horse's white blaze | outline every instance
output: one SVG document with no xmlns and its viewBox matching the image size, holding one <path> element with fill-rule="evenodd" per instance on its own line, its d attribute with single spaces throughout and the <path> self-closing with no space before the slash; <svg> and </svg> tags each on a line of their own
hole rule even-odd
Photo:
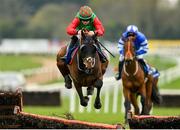
<svg viewBox="0 0 180 130">
<path fill-rule="evenodd" d="M 89 57 L 88 57 L 83 61 L 85 62 L 83 62 L 87 69 L 88 68 L 93 68 L 95 65 L 95 58 Z"/>
</svg>

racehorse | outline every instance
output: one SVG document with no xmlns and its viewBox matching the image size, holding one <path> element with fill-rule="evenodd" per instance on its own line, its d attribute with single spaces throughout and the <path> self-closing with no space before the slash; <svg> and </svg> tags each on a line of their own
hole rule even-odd
<svg viewBox="0 0 180 130">
<path fill-rule="evenodd" d="M 125 99 L 124 103 L 125 109 L 125 122 L 127 122 L 127 115 L 131 108 L 131 104 L 133 105 L 134 109 L 134 114 L 137 115 L 142 114 L 140 115 L 149 115 L 150 111 L 152 107 L 153 102 L 159 104 L 160 102 L 160 97 L 158 91 L 157 83 L 158 79 L 153 77 L 152 75 L 146 75 L 140 64 L 139 64 L 135 54 L 135 49 L 133 36 L 132 38 L 131 36 L 126 39 L 125 38 L 124 47 L 124 62 L 122 74 L 123 94 Z M 141 98 L 142 109 L 141 113 L 139 108 L 137 98 L 140 94 Z"/>
<path fill-rule="evenodd" d="M 96 34 L 92 36 L 88 36 L 82 31 L 80 40 L 79 41 L 79 46 L 77 52 L 72 60 L 71 64 L 66 65 L 60 58 L 61 57 L 65 55 L 65 52 L 67 47 L 62 48 L 59 52 L 57 56 L 57 66 L 63 76 L 69 74 L 69 75 L 73 81 L 75 87 L 79 96 L 80 100 L 80 104 L 85 107 L 88 105 L 88 101 L 89 101 L 88 95 L 92 95 L 92 91 L 87 92 L 87 96 L 84 96 L 82 91 L 82 87 L 88 87 L 87 90 L 93 90 L 95 86 L 96 89 L 97 87 L 97 92 L 95 100 L 94 106 L 96 109 L 100 109 L 101 107 L 100 93 L 102 85 L 103 85 L 103 76 L 105 72 L 108 65 L 108 61 L 104 62 L 106 63 L 101 63 L 97 50 L 97 36 Z M 78 37 L 74 37 L 72 38 L 76 38 Z"/>
</svg>

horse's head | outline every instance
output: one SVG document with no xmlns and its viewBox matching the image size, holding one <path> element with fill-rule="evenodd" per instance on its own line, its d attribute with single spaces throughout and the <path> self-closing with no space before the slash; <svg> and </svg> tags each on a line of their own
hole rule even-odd
<svg viewBox="0 0 180 130">
<path fill-rule="evenodd" d="M 126 40 L 125 38 L 124 47 L 124 56 L 125 62 L 130 62 L 134 60 L 135 58 L 135 51 L 134 42 L 134 38 L 130 36 L 130 38 L 129 36 Z"/>
<path fill-rule="evenodd" d="M 81 36 L 82 34 L 81 38 L 81 42 L 79 54 L 81 59 L 82 59 L 82 62 L 84 66 L 85 71 L 86 70 L 92 70 L 90 69 L 94 68 L 96 61 L 96 54 L 97 56 L 96 49 L 97 51 L 96 46 L 96 42 L 97 38 L 96 34 L 92 36 L 85 35 L 85 32 L 84 34 L 82 30 Z"/>
</svg>

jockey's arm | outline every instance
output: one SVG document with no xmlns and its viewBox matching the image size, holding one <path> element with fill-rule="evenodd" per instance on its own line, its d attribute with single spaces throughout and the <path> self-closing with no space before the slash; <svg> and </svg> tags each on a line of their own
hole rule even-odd
<svg viewBox="0 0 180 130">
<path fill-rule="evenodd" d="M 148 51 L 148 45 L 147 40 L 145 40 L 139 44 L 142 45 L 140 47 L 136 52 L 136 56 L 145 55 Z"/>
<path fill-rule="evenodd" d="M 94 26 L 96 30 L 94 31 L 97 35 L 98 36 L 103 36 L 103 35 L 105 31 L 105 30 L 101 22 L 98 18 L 97 15 L 94 20 Z"/>
<path fill-rule="evenodd" d="M 124 55 L 124 42 L 121 37 L 118 42 L 118 51 L 120 55 Z"/>
<path fill-rule="evenodd" d="M 66 29 L 67 33 L 67 34 L 72 35 L 77 35 L 78 34 L 78 30 L 76 30 L 77 26 L 80 24 L 80 20 L 76 17 L 76 19 L 75 17 L 71 23 L 70 23 Z"/>
<path fill-rule="evenodd" d="M 118 42 L 118 51 L 120 55 L 119 60 L 119 61 L 123 61 L 124 59 L 124 42 L 121 37 Z"/>
</svg>

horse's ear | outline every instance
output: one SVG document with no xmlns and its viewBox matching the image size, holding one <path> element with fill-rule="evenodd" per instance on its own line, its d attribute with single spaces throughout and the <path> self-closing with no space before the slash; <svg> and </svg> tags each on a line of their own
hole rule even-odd
<svg viewBox="0 0 180 130">
<path fill-rule="evenodd" d="M 85 37 L 84 30 L 81 30 L 81 38 L 84 39 Z"/>
</svg>

